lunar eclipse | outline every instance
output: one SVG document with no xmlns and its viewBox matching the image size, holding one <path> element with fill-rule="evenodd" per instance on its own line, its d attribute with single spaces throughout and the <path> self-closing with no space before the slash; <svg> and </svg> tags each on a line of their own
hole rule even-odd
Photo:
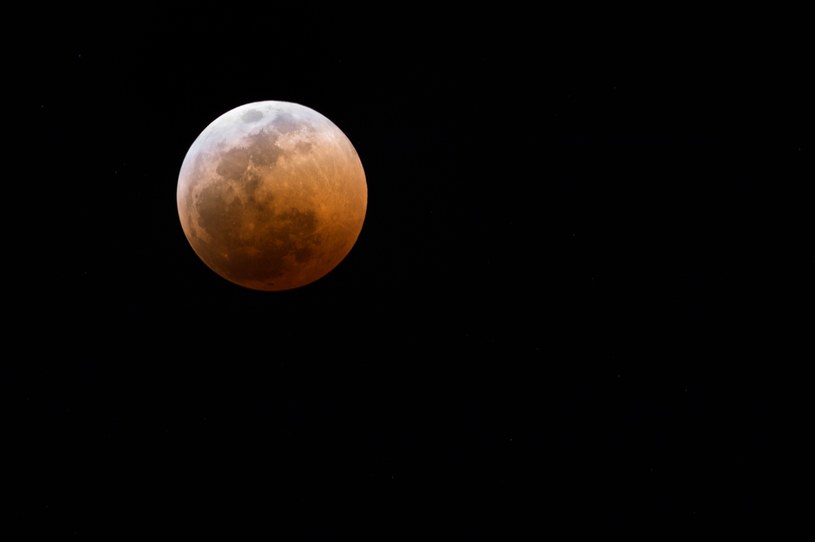
<svg viewBox="0 0 815 542">
<path fill-rule="evenodd" d="M 238 285 L 255 290 L 278 291 L 294 289 L 314 282 L 333 270 L 350 252 L 360 234 L 367 208 L 367 184 L 360 158 L 348 137 L 329 119 L 309 107 L 285 101 L 262 101 L 242 105 L 223 114 L 206 127 L 191 145 L 182 163 L 177 186 L 177 207 L 182 228 L 193 250 L 208 267 L 222 277 Z"/>
</svg>

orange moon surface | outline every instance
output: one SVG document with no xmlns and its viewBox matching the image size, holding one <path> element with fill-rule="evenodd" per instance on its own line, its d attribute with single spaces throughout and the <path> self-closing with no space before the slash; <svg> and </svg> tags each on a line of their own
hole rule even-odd
<svg viewBox="0 0 815 542">
<path fill-rule="evenodd" d="M 254 290 L 277 291 L 294 289 L 316 281 L 331 271 L 348 255 L 360 235 L 367 208 L 367 182 L 360 159 L 350 140 L 332 121 L 309 107 L 285 101 L 262 101 L 242 105 L 223 114 L 206 127 L 191 145 L 182 163 L 177 186 L 177 207 L 182 228 L 193 250 L 210 269 L 231 282 Z"/>
</svg>

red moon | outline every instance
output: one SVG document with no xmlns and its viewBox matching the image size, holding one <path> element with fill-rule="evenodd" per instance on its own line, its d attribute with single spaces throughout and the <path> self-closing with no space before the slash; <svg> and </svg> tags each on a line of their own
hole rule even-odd
<svg viewBox="0 0 815 542">
<path fill-rule="evenodd" d="M 266 291 L 290 290 L 312 283 L 333 270 L 348 254 L 358 239 L 367 211 L 367 182 L 360 158 L 347 136 L 328 118 L 306 106 L 284 101 L 263 101 L 242 105 L 223 114 L 206 127 L 192 144 L 182 163 L 177 186 L 177 207 L 182 228 L 193 250 L 210 269 L 227 280 L 250 289 Z"/>
</svg>

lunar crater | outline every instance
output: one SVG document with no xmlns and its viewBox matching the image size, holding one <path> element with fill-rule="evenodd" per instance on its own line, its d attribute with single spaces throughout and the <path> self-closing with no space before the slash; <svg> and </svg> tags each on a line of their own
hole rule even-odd
<svg viewBox="0 0 815 542">
<path fill-rule="evenodd" d="M 253 109 L 247 111 L 241 115 L 241 118 L 244 122 L 249 123 L 257 122 L 258 120 L 262 119 L 264 114 L 257 110 Z"/>
</svg>

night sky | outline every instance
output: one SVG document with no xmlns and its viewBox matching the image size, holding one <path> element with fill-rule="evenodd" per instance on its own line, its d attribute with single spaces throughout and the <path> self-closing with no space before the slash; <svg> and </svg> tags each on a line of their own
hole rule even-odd
<svg viewBox="0 0 815 542">
<path fill-rule="evenodd" d="M 632 31 L 542 14 L 371 12 L 250 11 L 210 2 L 193 8 L 50 13 L 35 48 L 22 107 L 37 122 L 36 197 L 49 200 L 37 211 L 51 227 L 24 248 L 38 264 L 19 271 L 26 304 L 11 330 L 32 333 L 1 373 L 14 392 L 6 426 L 13 458 L 6 466 L 23 479 L 12 515 L 28 532 L 119 539 L 128 533 L 284 540 L 524 540 L 571 532 L 709 533 L 711 527 L 775 525 L 781 512 L 785 408 L 801 360 L 790 339 L 810 329 L 813 287 L 812 144 L 798 34 L 791 30 L 769 46 L 752 32 L 724 34 L 718 25 L 674 32 L 658 24 Z M 368 209 L 361 235 L 348 257 L 326 277 L 297 291 L 256 293 L 215 275 L 193 252 L 180 227 L 176 205 L 177 174 L 187 150 L 204 126 L 232 107 L 258 100 L 286 100 L 309 106 L 338 124 L 359 153 L 368 181 Z"/>
</svg>

